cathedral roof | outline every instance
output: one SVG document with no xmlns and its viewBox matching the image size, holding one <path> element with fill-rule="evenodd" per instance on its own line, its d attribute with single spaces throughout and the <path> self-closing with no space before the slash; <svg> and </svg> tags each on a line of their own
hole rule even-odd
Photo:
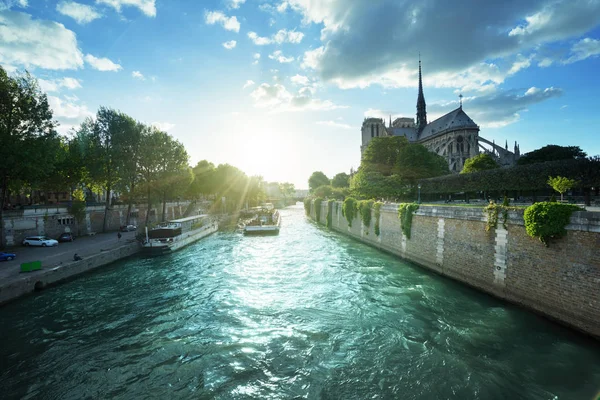
<svg viewBox="0 0 600 400">
<path fill-rule="evenodd" d="M 463 111 L 462 107 L 460 107 L 446 114 L 426 125 L 419 137 L 420 140 L 448 131 L 456 130 L 457 129 L 472 128 L 479 129 L 478 125 Z"/>
<path fill-rule="evenodd" d="M 416 128 L 412 127 L 393 127 L 391 128 L 386 128 L 389 133 L 394 136 L 405 136 L 410 142 L 414 142 L 417 141 L 418 137 Z"/>
</svg>

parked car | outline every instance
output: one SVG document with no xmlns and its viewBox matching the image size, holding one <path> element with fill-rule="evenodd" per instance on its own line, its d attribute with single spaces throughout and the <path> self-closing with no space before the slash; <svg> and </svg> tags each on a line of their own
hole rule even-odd
<svg viewBox="0 0 600 400">
<path fill-rule="evenodd" d="M 36 246 L 47 247 L 58 246 L 58 241 L 44 236 L 31 236 L 25 238 L 22 243 L 25 246 Z"/>
<path fill-rule="evenodd" d="M 121 232 L 137 231 L 137 226 L 133 225 L 124 225 L 120 227 Z"/>
<path fill-rule="evenodd" d="M 65 232 L 60 235 L 57 240 L 59 241 L 57 242 L 71 242 L 75 240 L 75 236 L 71 233 L 69 233 Z"/>
<path fill-rule="evenodd" d="M 12 253 L 0 252 L 0 261 L 10 261 L 15 258 L 16 258 L 16 254 Z"/>
</svg>

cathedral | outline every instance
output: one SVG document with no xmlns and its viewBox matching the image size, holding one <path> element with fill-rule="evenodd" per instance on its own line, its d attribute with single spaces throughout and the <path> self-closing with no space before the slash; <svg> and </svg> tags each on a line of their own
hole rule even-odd
<svg viewBox="0 0 600 400">
<path fill-rule="evenodd" d="M 512 152 L 508 150 L 508 143 L 503 147 L 487 140 L 479 135 L 480 127 L 467 115 L 462 106 L 462 94 L 459 107 L 431 122 L 427 122 L 426 104 L 423 92 L 421 63 L 419 59 L 419 78 L 416 121 L 412 118 L 398 118 L 392 122 L 390 117 L 389 125 L 385 126 L 384 120 L 379 118 L 364 118 L 361 130 L 362 137 L 361 154 L 364 152 L 372 138 L 386 136 L 405 136 L 409 142 L 422 144 L 430 151 L 442 156 L 447 159 L 450 171 L 456 173 L 461 171 L 466 159 L 477 155 L 483 152 L 489 154 L 504 168 L 515 164 L 520 155 L 519 147 L 516 141 Z"/>
</svg>

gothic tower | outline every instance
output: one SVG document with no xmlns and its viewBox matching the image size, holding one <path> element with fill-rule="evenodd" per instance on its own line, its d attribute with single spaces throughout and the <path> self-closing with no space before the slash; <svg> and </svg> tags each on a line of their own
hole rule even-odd
<svg viewBox="0 0 600 400">
<path fill-rule="evenodd" d="M 427 124 L 426 109 L 426 105 L 423 92 L 422 80 L 421 63 L 419 56 L 419 87 L 417 105 L 416 126 L 418 136 L 421 133 Z"/>
</svg>

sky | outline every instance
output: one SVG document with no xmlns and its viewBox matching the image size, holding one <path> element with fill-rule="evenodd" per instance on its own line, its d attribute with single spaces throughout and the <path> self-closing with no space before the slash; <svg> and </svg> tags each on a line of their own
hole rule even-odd
<svg viewBox="0 0 600 400">
<path fill-rule="evenodd" d="M 452 0 L 345 0 L 0 0 L 0 63 L 11 75 L 27 69 L 36 77 L 47 94 L 61 133 L 66 135 L 101 106 L 117 109 L 140 121 L 160 127 L 185 145 L 192 165 L 201 160 L 232 164 L 250 175 L 261 175 L 266 181 L 293 182 L 297 188 L 306 188 L 309 175 L 318 169 L 330 177 L 360 165 L 361 125 L 365 117 L 416 117 L 419 54 L 422 61 L 424 91 L 429 122 L 458 106 L 459 94 L 463 95 L 463 109 L 481 128 L 479 135 L 500 144 L 519 142 L 522 154 L 549 144 L 579 146 L 590 155 L 600 155 L 600 0 Z"/>
</svg>

